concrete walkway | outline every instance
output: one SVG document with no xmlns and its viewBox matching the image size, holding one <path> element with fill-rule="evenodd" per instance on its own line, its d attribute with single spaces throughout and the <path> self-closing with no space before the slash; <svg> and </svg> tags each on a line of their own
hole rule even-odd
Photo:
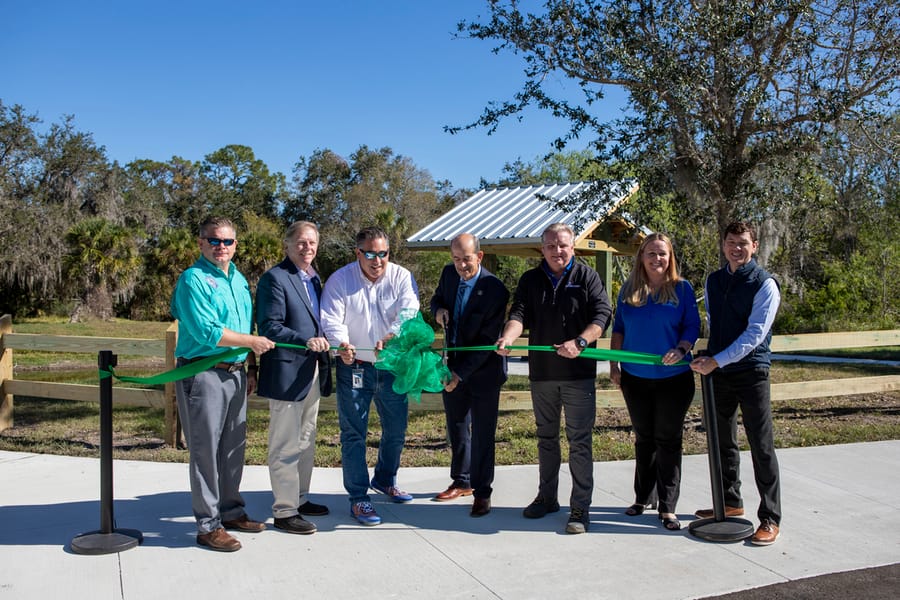
<svg viewBox="0 0 900 600">
<path fill-rule="evenodd" d="M 399 483 L 416 497 L 410 504 L 395 505 L 373 496 L 384 523 L 370 529 L 351 521 L 339 469 L 316 469 L 313 480 L 314 500 L 330 505 L 332 514 L 315 520 L 320 531 L 312 536 L 291 535 L 272 529 L 259 534 L 237 533 L 245 548 L 230 555 L 197 548 L 187 483 L 186 465 L 119 461 L 114 462 L 115 514 L 119 527 L 143 531 L 143 545 L 117 554 L 87 556 L 71 553 L 70 542 L 77 534 L 99 528 L 99 460 L 0 451 L 0 599 L 43 600 L 51 598 L 82 599 L 261 598 L 472 598 L 479 599 L 564 598 L 667 599 L 698 598 L 820 575 L 900 562 L 900 441 L 780 450 L 784 517 L 781 539 L 771 547 L 756 547 L 744 542 L 719 544 L 703 541 L 684 531 L 663 531 L 654 513 L 630 519 L 621 512 L 631 501 L 632 461 L 596 463 L 591 528 L 586 535 L 565 535 L 566 509 L 538 521 L 523 519 L 520 511 L 536 494 L 536 466 L 498 467 L 491 515 L 476 520 L 468 516 L 470 499 L 438 504 L 429 499 L 449 482 L 446 468 L 404 468 Z M 695 508 L 711 506 L 706 456 L 685 457 L 679 515 L 686 526 Z M 243 488 L 250 515 L 271 520 L 268 473 L 266 467 L 246 467 Z M 756 494 L 748 455 L 742 463 L 748 516 L 755 523 Z M 570 480 L 564 466 L 561 478 L 561 500 L 568 498 Z"/>
</svg>

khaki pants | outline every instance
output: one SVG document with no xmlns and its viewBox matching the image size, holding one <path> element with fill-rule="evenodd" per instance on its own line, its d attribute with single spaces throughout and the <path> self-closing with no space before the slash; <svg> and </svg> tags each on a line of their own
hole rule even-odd
<svg viewBox="0 0 900 600">
<path fill-rule="evenodd" d="M 298 514 L 298 507 L 307 502 L 314 462 L 318 410 L 320 397 L 319 377 L 317 368 L 309 394 L 303 401 L 285 401 L 270 399 L 269 404 L 270 413 L 268 459 L 269 473 L 274 499 L 272 510 L 274 518 L 285 518 Z"/>
</svg>

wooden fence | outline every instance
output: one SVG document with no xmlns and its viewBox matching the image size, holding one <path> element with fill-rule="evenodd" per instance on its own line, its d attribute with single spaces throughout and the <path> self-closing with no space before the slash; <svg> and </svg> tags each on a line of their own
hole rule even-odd
<svg viewBox="0 0 900 600">
<path fill-rule="evenodd" d="M 175 367 L 174 351 L 177 337 L 177 322 L 167 329 L 164 339 L 142 339 L 26 334 L 14 333 L 11 316 L 5 315 L 0 318 L 0 431 L 13 425 L 13 395 L 84 401 L 99 401 L 99 386 L 16 380 L 13 376 L 13 350 L 85 353 L 96 355 L 100 350 L 112 350 L 119 358 L 119 370 L 124 372 L 129 366 L 122 356 L 141 356 L 164 357 L 167 370 Z M 884 392 L 900 390 L 900 375 L 885 375 L 773 384 L 771 390 L 773 401 Z M 773 336 L 772 351 L 789 352 L 882 346 L 900 346 L 900 329 L 882 331 L 846 332 Z M 174 446 L 177 433 L 177 412 L 175 403 L 174 384 L 166 384 L 164 390 L 114 387 L 114 404 L 163 408 L 165 412 L 165 442 Z M 504 391 L 500 399 L 500 410 L 531 410 L 531 401 L 529 391 Z M 624 401 L 619 389 L 601 389 L 597 391 L 597 407 L 623 407 Z M 441 395 L 424 393 L 420 403 L 410 402 L 410 410 L 443 410 Z M 252 395 L 249 402 L 250 408 L 267 409 L 268 401 Z M 321 410 L 335 410 L 335 397 L 322 398 L 320 405 Z M 608 348 L 609 339 L 598 340 L 598 346 Z M 705 348 L 705 339 L 697 342 L 697 349 Z M 526 345 L 528 340 L 520 339 L 515 345 Z M 700 402 L 699 386 L 694 402 Z M 521 356 L 525 352 L 519 351 L 512 354 Z"/>
</svg>

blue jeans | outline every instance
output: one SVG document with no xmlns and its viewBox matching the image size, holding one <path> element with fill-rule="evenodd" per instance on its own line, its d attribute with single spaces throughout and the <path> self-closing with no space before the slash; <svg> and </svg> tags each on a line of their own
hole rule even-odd
<svg viewBox="0 0 900 600">
<path fill-rule="evenodd" d="M 384 488 L 395 485 L 408 422 L 408 411 L 407 396 L 393 392 L 394 376 L 389 372 L 377 369 L 371 363 L 357 362 L 349 366 L 338 360 L 336 366 L 336 391 L 340 430 L 343 482 L 351 503 L 370 500 L 368 493 L 370 483 L 366 458 L 366 444 L 370 407 L 373 400 L 381 421 L 382 429 L 373 479 Z M 353 372 L 358 369 L 362 372 L 361 387 L 353 388 Z"/>
</svg>

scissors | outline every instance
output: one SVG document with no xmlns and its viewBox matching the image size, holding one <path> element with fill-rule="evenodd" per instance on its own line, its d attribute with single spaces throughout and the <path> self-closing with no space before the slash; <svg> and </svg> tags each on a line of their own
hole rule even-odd
<svg viewBox="0 0 900 600">
<path fill-rule="evenodd" d="M 441 356 L 442 358 L 442 363 L 446 366 L 448 361 L 447 358 L 447 328 L 446 322 L 442 324 L 443 331 L 442 350 Z"/>
</svg>

